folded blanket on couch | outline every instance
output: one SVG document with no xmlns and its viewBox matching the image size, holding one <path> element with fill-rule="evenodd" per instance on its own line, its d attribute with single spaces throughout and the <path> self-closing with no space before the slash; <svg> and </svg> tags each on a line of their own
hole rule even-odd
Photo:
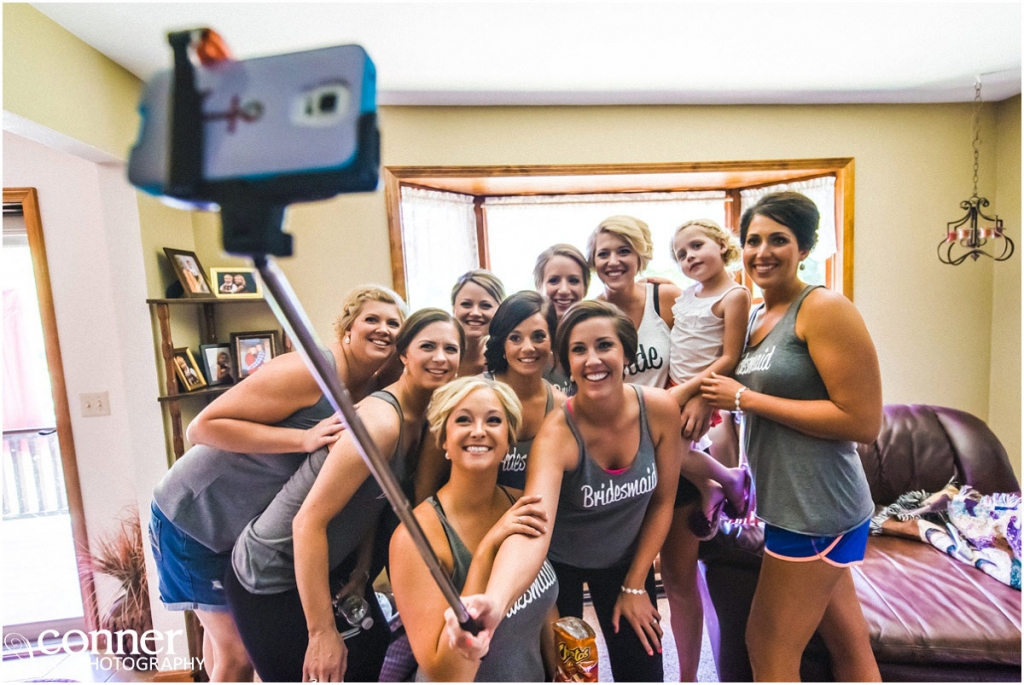
<svg viewBox="0 0 1024 685">
<path fill-rule="evenodd" d="M 951 484 L 937 493 L 929 494 L 923 491 L 912 491 L 900 496 L 896 502 L 881 509 L 871 521 L 871 533 L 877 535 L 893 535 L 924 541 L 958 560 L 973 566 L 1016 590 L 1021 590 L 1021 543 L 1020 494 L 1002 493 L 982 495 L 969 486 L 959 488 Z"/>
</svg>

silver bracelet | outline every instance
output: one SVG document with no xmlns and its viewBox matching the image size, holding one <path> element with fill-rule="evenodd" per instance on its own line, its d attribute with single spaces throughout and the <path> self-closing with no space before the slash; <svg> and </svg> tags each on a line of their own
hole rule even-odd
<svg viewBox="0 0 1024 685">
<path fill-rule="evenodd" d="M 646 594 L 646 589 L 641 589 L 629 588 L 624 586 L 620 586 L 622 594 L 623 593 L 637 595 L 642 595 Z"/>
<path fill-rule="evenodd" d="M 741 414 L 743 413 L 740 404 L 741 395 L 749 389 L 745 386 L 741 386 L 736 392 L 735 397 L 735 412 Z"/>
</svg>

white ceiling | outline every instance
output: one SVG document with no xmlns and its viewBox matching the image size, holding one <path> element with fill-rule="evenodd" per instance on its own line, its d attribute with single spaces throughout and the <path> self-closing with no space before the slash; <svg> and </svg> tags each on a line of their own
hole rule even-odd
<svg viewBox="0 0 1024 685">
<path fill-rule="evenodd" d="M 400 105 L 862 103 L 971 101 L 975 74 L 984 74 L 984 100 L 997 101 L 1021 93 L 1021 5 L 1017 3 L 834 3 L 645 3 L 383 2 L 323 3 L 32 3 L 37 9 L 144 80 L 171 62 L 165 35 L 168 30 L 209 26 L 219 31 L 239 58 L 355 42 L 364 46 L 378 67 L 378 103 Z"/>
</svg>

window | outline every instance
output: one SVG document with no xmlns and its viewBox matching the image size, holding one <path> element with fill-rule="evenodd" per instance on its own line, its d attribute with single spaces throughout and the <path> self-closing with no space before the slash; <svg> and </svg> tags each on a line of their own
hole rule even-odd
<svg viewBox="0 0 1024 685">
<path fill-rule="evenodd" d="M 450 307 L 450 288 L 458 276 L 471 268 L 490 268 L 503 280 L 508 293 L 534 288 L 532 272 L 537 255 L 552 244 L 565 241 L 584 250 L 588 235 L 602 219 L 617 214 L 630 214 L 647 222 L 653 232 L 654 258 L 644 273 L 671 279 L 684 286 L 689 284 L 672 259 L 669 244 L 676 227 L 688 219 L 711 218 L 737 233 L 741 212 L 770 191 L 797 190 L 816 202 L 822 215 L 818 243 L 801 275 L 806 282 L 823 284 L 848 296 L 852 295 L 852 159 L 610 166 L 429 168 L 385 167 L 391 236 L 394 285 L 414 309 L 426 306 Z M 758 294 L 740 269 L 736 278 Z M 589 297 L 601 291 L 600 282 L 594 278 Z"/>
</svg>

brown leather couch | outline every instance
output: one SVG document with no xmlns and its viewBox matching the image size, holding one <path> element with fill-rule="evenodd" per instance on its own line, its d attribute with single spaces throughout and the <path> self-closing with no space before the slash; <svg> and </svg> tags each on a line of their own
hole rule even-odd
<svg viewBox="0 0 1024 685">
<path fill-rule="evenodd" d="M 1021 593 L 924 543 L 905 539 L 871 536 L 864 564 L 854 567 L 854 579 L 871 634 L 871 642 L 884 681 L 1021 681 Z M 955 475 L 958 483 L 971 485 L 984 494 L 1021 490 L 1003 447 L 986 425 L 974 416 L 957 410 L 923 405 L 889 405 L 884 408 L 883 428 L 875 443 L 858 447 L 876 506 L 892 503 L 900 494 L 912 490 L 939 491 Z M 758 526 L 740 526 L 723 521 L 715 538 L 701 545 L 706 621 L 721 682 L 751 681 L 752 675 L 745 643 L 746 623 L 761 561 L 763 530 Z M 817 634 L 805 650 L 800 673 L 805 681 L 833 681 L 829 656 Z"/>
</svg>

